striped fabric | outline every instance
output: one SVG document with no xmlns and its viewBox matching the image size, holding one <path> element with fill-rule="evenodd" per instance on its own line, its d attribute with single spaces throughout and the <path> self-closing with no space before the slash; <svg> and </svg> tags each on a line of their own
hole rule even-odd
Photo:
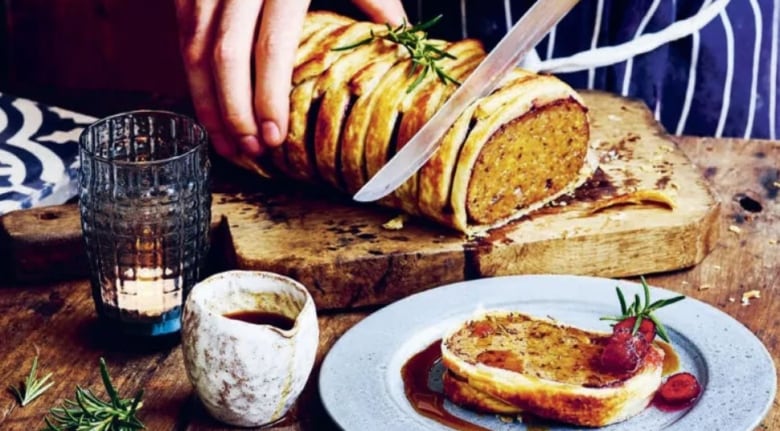
<svg viewBox="0 0 780 431">
<path fill-rule="evenodd" d="M 682 31 L 685 36 L 662 44 L 648 52 L 632 55 L 631 50 L 617 49 L 610 52 L 629 55 L 612 64 L 570 72 L 552 71 L 576 88 L 594 88 L 643 99 L 670 132 L 690 135 L 780 139 L 780 111 L 778 107 L 778 46 L 780 39 L 780 0 L 582 0 L 568 16 L 537 46 L 536 53 L 542 60 L 541 66 L 556 64 L 578 53 L 588 61 L 598 62 L 605 47 L 620 45 L 639 38 L 652 39 L 660 32 L 662 36 Z M 536 0 L 403 0 L 410 21 L 417 22 L 443 13 L 443 20 L 431 35 L 452 40 L 468 37 L 480 38 L 489 48 L 503 36 L 509 27 L 524 14 Z M 345 0 L 313 0 L 314 7 L 339 10 Z M 339 11 L 359 15 L 352 6 Z"/>
<path fill-rule="evenodd" d="M 778 108 L 778 47 L 780 36 L 780 0 L 718 0 L 722 5 L 720 11 L 699 30 L 647 52 L 610 65 L 557 74 L 576 88 L 596 88 L 643 99 L 669 131 L 678 134 L 779 139 L 780 135 L 780 112 Z M 676 22 L 704 14 L 706 7 L 716 5 L 714 0 L 583 0 L 537 47 L 536 52 L 543 61 L 542 70 L 546 61 L 627 42 L 641 36 L 663 31 Z M 496 43 L 513 23 L 533 4 L 534 0 L 403 0 L 411 21 L 421 21 L 441 13 L 446 17 L 434 36 L 450 38 L 473 37 L 481 39 L 489 47 Z"/>
</svg>

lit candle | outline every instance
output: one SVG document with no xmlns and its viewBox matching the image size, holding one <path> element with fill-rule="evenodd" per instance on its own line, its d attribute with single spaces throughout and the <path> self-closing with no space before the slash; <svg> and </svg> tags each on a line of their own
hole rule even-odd
<svg viewBox="0 0 780 431">
<path fill-rule="evenodd" d="M 125 270 L 122 277 L 116 280 L 116 284 L 119 288 L 117 299 L 117 305 L 119 309 L 127 311 L 135 311 L 142 315 L 151 316 L 158 316 L 181 305 L 181 289 L 177 289 L 177 285 L 181 285 L 181 276 L 172 278 L 173 272 L 170 268 L 138 268 Z"/>
</svg>

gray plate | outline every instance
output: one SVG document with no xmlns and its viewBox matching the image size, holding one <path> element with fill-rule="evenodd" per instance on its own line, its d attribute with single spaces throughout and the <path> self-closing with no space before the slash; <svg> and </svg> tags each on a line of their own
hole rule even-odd
<svg viewBox="0 0 780 431">
<path fill-rule="evenodd" d="M 442 336 L 447 329 L 472 315 L 478 308 L 513 310 L 539 316 L 549 316 L 562 322 L 596 330 L 609 330 L 608 322 L 598 321 L 600 316 L 616 314 L 619 310 L 614 286 L 620 286 L 628 299 L 641 292 L 640 284 L 601 278 L 555 275 L 533 275 L 490 278 L 452 284 L 416 294 L 385 307 L 365 319 L 345 334 L 330 351 L 322 365 L 319 387 L 325 407 L 335 421 L 345 430 L 442 430 L 446 427 L 415 412 L 405 398 L 400 373 L 401 367 L 411 356 Z M 639 431 L 662 430 L 751 430 L 759 424 L 774 400 L 776 389 L 776 373 L 771 357 L 763 345 L 748 329 L 726 314 L 702 302 L 689 298 L 656 312 L 669 331 L 673 346 L 680 357 L 681 369 L 695 374 L 704 388 L 702 396 L 691 409 L 667 414 L 651 407 L 630 420 L 601 429 Z M 519 423 L 505 424 L 493 415 L 480 415 L 447 403 L 446 408 L 456 415 L 492 430 L 523 431 L 525 426 Z M 665 289 L 651 288 L 651 296 L 653 300 L 677 295 Z M 582 429 L 575 427 L 545 423 L 545 429 L 554 430 Z"/>
</svg>

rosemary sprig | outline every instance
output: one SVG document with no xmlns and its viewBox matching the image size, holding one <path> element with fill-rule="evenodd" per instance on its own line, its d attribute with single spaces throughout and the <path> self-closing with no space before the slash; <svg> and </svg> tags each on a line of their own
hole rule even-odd
<svg viewBox="0 0 780 431">
<path fill-rule="evenodd" d="M 25 406 L 31 402 L 42 394 L 53 385 L 54 381 L 49 381 L 53 373 L 49 373 L 40 379 L 37 378 L 38 355 L 36 355 L 33 360 L 29 374 L 19 387 L 10 385 L 8 390 L 11 390 L 17 398 L 21 406 Z"/>
<path fill-rule="evenodd" d="M 136 416 L 137 411 L 142 407 L 143 390 L 141 390 L 131 399 L 120 398 L 111 381 L 105 361 L 101 357 L 100 362 L 100 371 L 102 379 L 109 401 L 100 400 L 92 391 L 77 386 L 75 393 L 75 400 L 65 400 L 62 406 L 50 409 L 50 417 L 45 418 L 46 428 L 42 431 L 129 431 L 145 429 L 144 425 Z"/>
<path fill-rule="evenodd" d="M 387 31 L 379 34 L 371 30 L 368 37 L 352 44 L 333 48 L 334 51 L 349 50 L 372 42 L 379 38 L 403 46 L 409 54 L 412 62 L 412 67 L 409 72 L 409 76 L 417 74 L 416 78 L 409 86 L 405 92 L 411 93 L 424 79 L 429 73 L 433 73 L 442 83 L 460 85 L 459 81 L 444 71 L 438 62 L 443 59 L 456 59 L 455 56 L 437 47 L 435 43 L 429 40 L 427 31 L 441 20 L 442 15 L 438 15 L 431 20 L 414 25 L 410 25 L 404 21 L 401 25 L 393 27 L 386 23 Z"/>
<path fill-rule="evenodd" d="M 646 318 L 652 321 L 660 338 L 666 342 L 670 342 L 668 334 L 664 326 L 652 313 L 661 308 L 682 300 L 686 297 L 682 295 L 670 298 L 658 300 L 651 303 L 649 288 L 644 277 L 640 275 L 641 284 L 643 288 L 644 300 L 644 304 L 639 294 L 635 295 L 632 304 L 627 307 L 625 297 L 619 287 L 616 287 L 616 291 L 620 305 L 621 311 L 621 316 L 610 316 L 602 317 L 601 320 L 608 320 L 618 322 L 630 317 L 635 317 L 636 319 L 632 328 L 632 335 L 637 332 L 641 324 L 642 320 Z"/>
</svg>

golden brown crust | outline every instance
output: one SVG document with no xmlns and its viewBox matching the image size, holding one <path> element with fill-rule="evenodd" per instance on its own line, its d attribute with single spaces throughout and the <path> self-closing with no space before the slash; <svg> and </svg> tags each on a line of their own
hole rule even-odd
<svg viewBox="0 0 780 431">
<path fill-rule="evenodd" d="M 366 148 L 367 134 L 371 128 L 372 114 L 381 97 L 381 90 L 377 87 L 368 87 L 372 84 L 379 85 L 386 81 L 390 71 L 398 64 L 402 64 L 402 58 L 393 57 L 374 63 L 361 71 L 358 77 L 360 88 L 365 91 L 360 94 L 355 102 L 344 127 L 342 142 L 342 174 L 348 193 L 354 193 L 367 181 L 366 172 L 366 158 L 367 152 Z"/>
<path fill-rule="evenodd" d="M 311 158 L 307 149 L 308 134 L 315 133 L 308 126 L 313 94 L 316 81 L 312 79 L 294 87 L 291 93 L 290 102 L 291 106 L 288 135 L 284 146 L 287 153 L 288 171 L 293 179 L 309 181 L 315 178 L 315 163 Z"/>
<path fill-rule="evenodd" d="M 447 369 L 442 376 L 443 392 L 446 398 L 452 402 L 460 406 L 476 412 L 506 415 L 520 414 L 523 410 L 515 406 L 507 403 L 484 392 L 478 390 L 461 377 L 456 375 Z"/>
<path fill-rule="evenodd" d="M 307 13 L 300 38 L 301 44 L 305 43 L 313 34 L 324 27 L 345 25 L 354 22 L 354 19 L 335 13 L 328 11 L 311 11 Z"/>
<path fill-rule="evenodd" d="M 310 78 L 314 78 L 325 72 L 340 56 L 344 55 L 345 51 L 335 49 L 353 44 L 363 39 L 370 34 L 371 30 L 377 28 L 377 24 L 362 22 L 356 22 L 338 27 L 330 33 L 318 44 L 318 48 L 313 56 L 294 69 L 292 81 L 294 85 Z"/>
<path fill-rule="evenodd" d="M 652 346 L 637 370 L 623 374 L 600 367 L 600 356 L 611 334 L 584 330 L 551 320 L 510 312 L 491 312 L 474 318 L 457 327 L 442 340 L 443 362 L 446 368 L 465 381 L 477 391 L 538 416 L 578 425 L 601 426 L 623 420 L 643 410 L 660 384 L 664 353 L 659 347 Z M 487 402 L 480 405 L 486 409 Z"/>
<path fill-rule="evenodd" d="M 476 106 L 471 104 L 461 115 L 446 133 L 436 152 L 421 169 L 418 174 L 419 187 L 418 204 L 420 211 L 427 216 L 443 224 L 455 227 L 455 222 L 450 202 L 450 196 L 452 175 L 462 143 L 468 136 L 472 119 Z"/>
<path fill-rule="evenodd" d="M 452 220 L 454 228 L 466 232 L 472 231 L 480 227 L 485 227 L 519 217 L 525 209 L 531 208 L 535 204 L 542 204 L 554 198 L 557 194 L 551 194 L 543 199 L 519 208 L 508 217 L 475 224 L 468 217 L 468 190 L 476 161 L 492 136 L 503 126 L 511 121 L 524 116 L 534 109 L 541 109 L 548 104 L 562 99 L 573 98 L 579 103 L 570 87 L 554 77 L 539 75 L 529 79 L 524 79 L 502 88 L 486 98 L 488 102 L 492 99 L 498 99 L 502 101 L 493 113 L 481 118 L 477 118 L 459 152 L 456 167 L 452 176 L 452 190 L 450 196 L 450 202 L 453 212 Z M 577 170 L 571 173 L 567 186 L 583 180 L 591 173 L 585 174 L 580 168 L 587 163 L 583 155 Z M 521 160 L 509 167 L 514 168 L 513 174 L 527 168 L 527 162 Z M 577 144 L 583 144 L 587 149 L 589 136 L 576 137 Z M 554 146 L 568 146 L 569 142 L 552 142 Z M 568 192 L 569 188 L 563 188 L 558 195 Z M 477 107 L 486 101 L 477 101 Z M 529 137 L 530 140 L 538 140 L 539 137 Z M 493 177 L 492 181 L 500 180 Z"/>
<path fill-rule="evenodd" d="M 340 169 L 341 148 L 340 143 L 342 130 L 353 101 L 353 96 L 350 92 L 348 83 L 352 76 L 368 64 L 393 55 L 394 47 L 388 43 L 381 42 L 361 46 L 346 52 L 329 67 L 327 71 L 319 77 L 312 98 L 321 98 L 319 110 L 317 114 L 316 127 L 314 139 L 314 151 L 317 156 L 316 163 L 320 176 L 333 187 L 343 188 L 343 181 Z"/>
<path fill-rule="evenodd" d="M 428 80 L 423 84 L 423 88 L 406 97 L 400 107 L 402 114 L 396 138 L 396 152 L 400 150 L 433 115 L 455 89 L 452 85 L 445 86 L 434 80 Z M 481 42 L 474 40 L 465 40 L 451 46 L 448 51 L 456 55 L 457 59 L 444 64 L 443 67 L 448 74 L 456 80 L 461 81 L 477 67 L 484 57 L 484 52 Z M 419 177 L 419 171 L 396 189 L 392 195 L 395 199 L 396 205 L 406 212 L 412 214 L 419 214 L 418 201 Z"/>
<path fill-rule="evenodd" d="M 304 25 L 294 64 L 297 67 L 315 57 L 321 48 L 321 43 L 333 33 L 338 28 L 354 23 L 353 19 L 329 12 L 320 11 L 318 12 L 310 12 L 307 16 Z"/>
<path fill-rule="evenodd" d="M 393 193 L 378 203 L 414 214 L 420 214 L 466 233 L 474 233 L 504 223 L 544 204 L 560 193 L 569 192 L 595 168 L 585 163 L 588 136 L 586 112 L 575 92 L 556 78 L 516 69 L 503 79 L 497 90 L 469 106 L 445 135 L 437 152 L 428 163 Z M 416 78 L 408 52 L 401 46 L 380 39 L 347 50 L 334 50 L 363 40 L 371 34 L 386 31 L 383 25 L 357 21 L 327 12 L 312 12 L 307 17 L 300 41 L 292 78 L 289 131 L 283 147 L 269 151 L 261 163 L 244 164 L 265 176 L 274 171 L 297 180 L 321 182 L 353 194 L 431 118 L 457 87 L 440 82 L 431 72 L 412 92 L 406 90 Z M 468 76 L 485 56 L 479 41 L 466 40 L 450 44 L 438 40 L 455 59 L 443 59 L 438 64 L 450 75 L 459 81 Z M 547 158 L 528 150 L 546 146 L 556 149 Z M 535 136 L 542 125 L 561 126 L 547 136 Z M 522 199 L 512 199 L 505 187 L 524 188 Z M 565 166 L 552 165 L 555 157 L 567 157 Z M 553 170 L 552 187 L 540 187 L 548 184 L 547 177 L 539 177 Z M 497 168 L 509 181 L 490 175 Z"/>
</svg>

